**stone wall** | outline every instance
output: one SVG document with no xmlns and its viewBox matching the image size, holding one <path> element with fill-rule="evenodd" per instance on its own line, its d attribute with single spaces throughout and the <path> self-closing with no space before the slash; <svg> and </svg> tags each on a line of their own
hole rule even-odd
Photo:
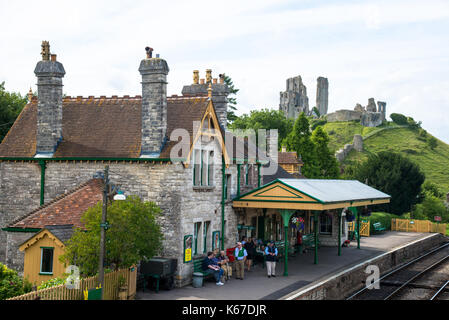
<svg viewBox="0 0 449 320">
<path fill-rule="evenodd" d="M 280 111 L 284 112 L 286 117 L 296 119 L 303 111 L 307 116 L 309 113 L 309 100 L 307 96 L 307 87 L 303 84 L 301 76 L 298 76 L 288 79 L 287 78 L 286 91 L 280 93 Z"/>
<path fill-rule="evenodd" d="M 353 144 L 346 144 L 342 149 L 338 150 L 335 154 L 335 156 L 338 162 L 343 162 L 345 158 L 349 155 L 350 152 L 354 149 L 359 152 L 363 151 L 363 140 L 362 136 L 357 134 L 358 135 L 354 135 L 354 137 Z"/>
<path fill-rule="evenodd" d="M 222 166 L 220 155 L 215 158 L 214 172 L 214 187 L 198 188 L 194 187 L 192 182 L 193 172 L 192 166 L 185 168 L 182 164 L 140 163 L 110 163 L 110 179 L 112 183 L 118 184 L 127 195 L 137 195 L 146 201 L 154 201 L 161 207 L 162 213 L 159 220 L 164 236 L 162 256 L 178 259 L 178 269 L 176 280 L 178 286 L 190 284 L 193 271 L 193 264 L 183 264 L 183 241 L 185 235 L 193 234 L 194 223 L 210 221 L 212 231 L 221 231 Z M 0 209 L 1 227 L 4 227 L 16 219 L 39 207 L 40 191 L 40 166 L 35 163 L 11 163 L 1 162 L 0 167 L 1 171 L 0 182 Z M 47 162 L 45 196 L 46 202 L 75 188 L 90 179 L 98 172 L 104 170 L 105 164 L 92 162 Z M 0 231 L 1 240 L 0 244 L 1 260 L 14 269 L 23 272 L 23 261 L 24 255 L 18 250 L 18 246 L 34 234 L 30 233 L 16 233 Z M 226 234 L 225 248 L 232 247 L 237 230 L 237 219 L 232 206 L 232 201 L 229 197 L 225 207 Z M 231 175 L 230 194 L 236 194 L 237 167 L 233 165 L 226 169 L 226 173 Z M 218 149 L 215 155 L 219 154 Z"/>
<path fill-rule="evenodd" d="M 338 111 L 326 115 L 326 118 L 328 122 L 347 121 L 352 121 L 361 120 L 362 116 L 362 112 L 361 111 L 349 110 L 338 110 Z"/>
</svg>

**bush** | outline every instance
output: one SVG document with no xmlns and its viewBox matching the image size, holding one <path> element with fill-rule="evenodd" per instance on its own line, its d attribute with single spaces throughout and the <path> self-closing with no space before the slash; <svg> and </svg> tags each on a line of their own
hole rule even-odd
<svg viewBox="0 0 449 320">
<path fill-rule="evenodd" d="M 4 265 L 0 262 L 0 300 L 4 300 L 10 298 L 22 295 L 30 291 L 31 291 L 31 286 L 29 282 L 18 276 L 17 272 L 11 269 L 9 269 Z"/>
<path fill-rule="evenodd" d="M 390 116 L 390 117 L 393 121 L 395 123 L 399 125 L 405 125 L 409 124 L 408 121 L 407 117 L 401 114 L 397 113 L 392 113 Z"/>
<path fill-rule="evenodd" d="M 438 145 L 437 140 L 435 137 L 430 137 L 427 141 L 427 143 L 431 150 L 434 150 L 437 146 Z"/>
<path fill-rule="evenodd" d="M 53 287 L 58 286 L 65 283 L 66 281 L 65 279 L 61 278 L 53 278 L 55 279 L 51 279 L 45 282 L 42 282 L 40 286 L 37 287 L 38 291 L 39 290 L 45 289 Z"/>
<path fill-rule="evenodd" d="M 369 217 L 370 225 L 370 230 L 374 230 L 373 224 L 376 223 L 380 222 L 387 230 L 391 230 L 391 220 L 395 218 L 400 218 L 396 215 L 383 212 L 372 212 L 370 218 Z"/>
</svg>

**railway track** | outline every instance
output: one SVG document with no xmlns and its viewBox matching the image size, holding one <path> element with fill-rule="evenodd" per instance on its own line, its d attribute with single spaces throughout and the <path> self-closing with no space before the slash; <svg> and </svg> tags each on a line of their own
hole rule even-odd
<svg viewBox="0 0 449 320">
<path fill-rule="evenodd" d="M 449 300 L 449 242 L 397 268 L 383 276 L 378 280 L 380 287 L 379 289 L 365 287 L 351 295 L 345 300 Z"/>
</svg>

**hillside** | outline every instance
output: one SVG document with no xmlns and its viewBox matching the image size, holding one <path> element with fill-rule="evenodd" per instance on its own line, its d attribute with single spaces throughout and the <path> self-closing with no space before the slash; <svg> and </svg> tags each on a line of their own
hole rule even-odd
<svg viewBox="0 0 449 320">
<path fill-rule="evenodd" d="M 399 126 L 393 123 L 388 123 L 382 126 L 374 128 L 363 127 L 357 122 L 335 122 L 331 123 L 327 123 L 323 126 L 330 138 L 330 147 L 332 151 L 336 151 L 348 143 L 352 143 L 354 134 L 361 134 L 364 138 L 364 152 L 351 151 L 343 163 L 345 165 L 352 164 L 356 162 L 365 160 L 370 153 L 376 153 L 382 151 L 394 151 L 406 156 L 413 161 L 418 164 L 426 175 L 426 179 L 436 184 L 440 187 L 441 191 L 445 193 L 449 192 L 449 145 L 437 139 L 437 146 L 432 151 L 425 139 L 419 135 L 418 131 L 404 126 Z M 428 132 L 427 138 L 432 137 Z"/>
</svg>

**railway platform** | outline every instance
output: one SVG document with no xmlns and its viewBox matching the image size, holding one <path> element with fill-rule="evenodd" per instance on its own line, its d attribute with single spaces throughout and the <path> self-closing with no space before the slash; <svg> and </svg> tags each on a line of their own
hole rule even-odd
<svg viewBox="0 0 449 320">
<path fill-rule="evenodd" d="M 222 286 L 216 286 L 214 282 L 206 282 L 202 288 L 196 288 L 188 286 L 167 291 L 162 290 L 158 292 L 146 290 L 137 292 L 136 299 L 147 300 L 261 300 L 298 299 L 301 293 L 309 288 L 314 289 L 339 275 L 347 273 L 369 261 L 376 259 L 396 250 L 403 250 L 409 246 L 417 247 L 416 252 L 420 250 L 420 246 L 431 246 L 444 240 L 442 236 L 437 234 L 427 233 L 387 232 L 361 239 L 361 249 L 357 249 L 357 243 L 353 241 L 349 247 L 342 248 L 342 255 L 338 256 L 336 247 L 320 247 L 319 252 L 319 261 L 317 265 L 314 264 L 314 255 L 313 250 L 289 259 L 289 266 L 288 277 L 283 276 L 283 262 L 276 263 L 276 278 L 267 278 L 266 269 L 259 265 L 254 266 L 250 272 L 245 271 L 245 280 L 240 280 L 233 278 Z M 328 297 L 315 297 L 319 299 Z"/>
</svg>

